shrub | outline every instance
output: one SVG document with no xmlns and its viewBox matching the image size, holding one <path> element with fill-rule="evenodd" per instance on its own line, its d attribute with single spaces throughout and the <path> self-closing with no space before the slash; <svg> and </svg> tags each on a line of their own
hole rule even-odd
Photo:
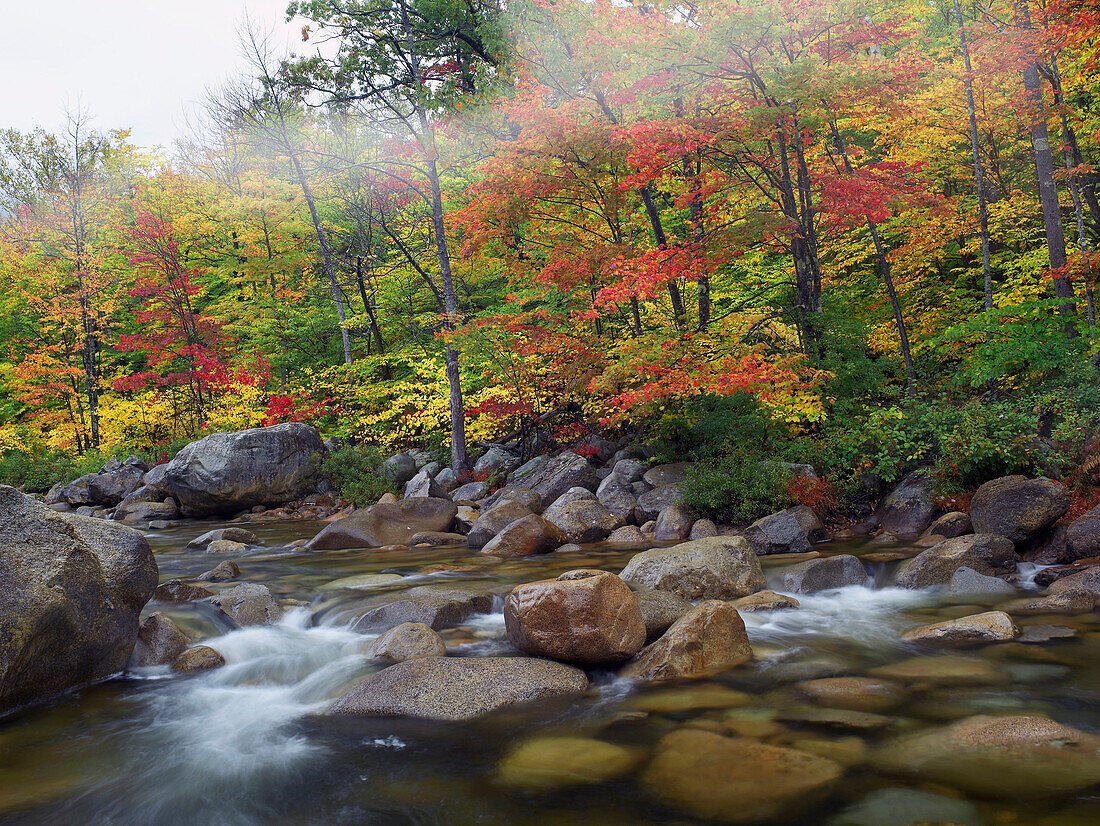
<svg viewBox="0 0 1100 826">
<path fill-rule="evenodd" d="M 5 451 L 0 457 L 0 483 L 21 488 L 29 492 L 46 492 L 59 481 L 67 481 L 78 476 L 77 465 L 73 457 L 63 451 L 42 449 L 38 450 L 13 450 Z"/>
<path fill-rule="evenodd" d="M 374 448 L 357 446 L 341 448 L 327 455 L 322 463 L 322 472 L 329 478 L 341 497 L 360 507 L 374 504 L 385 492 L 395 492 L 392 484 L 377 471 L 382 461 L 380 455 Z"/>
<path fill-rule="evenodd" d="M 682 486 L 684 504 L 699 516 L 726 523 L 746 524 L 793 504 L 787 489 L 790 479 L 790 472 L 782 467 L 761 465 L 755 457 L 737 453 L 726 457 L 706 460 L 695 465 L 688 473 Z"/>
<path fill-rule="evenodd" d="M 773 421 L 752 395 L 742 392 L 726 396 L 704 395 L 686 401 L 676 412 L 665 415 L 656 423 L 649 437 L 657 451 L 657 461 L 678 461 L 688 458 L 699 460 L 714 459 L 734 453 L 764 457 L 771 444 L 789 437 L 782 425 Z"/>
</svg>

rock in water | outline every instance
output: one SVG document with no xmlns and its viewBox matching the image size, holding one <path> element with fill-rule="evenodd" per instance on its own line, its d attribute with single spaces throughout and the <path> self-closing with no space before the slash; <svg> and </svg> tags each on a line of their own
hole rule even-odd
<svg viewBox="0 0 1100 826">
<path fill-rule="evenodd" d="M 853 585 L 866 585 L 870 579 L 862 562 L 852 555 L 838 555 L 808 561 L 791 567 L 783 575 L 784 589 L 795 593 L 805 594 Z"/>
<path fill-rule="evenodd" d="M 1017 475 L 998 478 L 985 483 L 978 488 L 971 501 L 970 516 L 975 532 L 1001 535 L 1016 543 L 1029 541 L 1062 517 L 1070 508 L 1070 495 L 1066 488 L 1046 478 L 1032 479 Z"/>
<path fill-rule="evenodd" d="M 339 714 L 381 716 L 403 716 L 450 721 L 472 719 L 501 708 L 553 697 L 580 694 L 588 687 L 588 679 L 583 671 L 560 663 L 534 658 L 512 657 L 458 658 L 442 657 L 409 660 L 384 669 L 361 681 L 330 708 L 330 713 Z"/>
<path fill-rule="evenodd" d="M 16 707 L 123 670 L 137 640 L 139 614 L 157 587 L 158 569 L 150 547 L 142 535 L 131 528 L 91 518 L 55 512 L 11 487 L 0 486 L 0 715 Z"/>
<path fill-rule="evenodd" d="M 965 719 L 948 727 L 904 736 L 878 750 L 871 763 L 887 771 L 908 775 L 923 782 L 942 783 L 975 795 L 993 798 L 1036 798 L 1082 791 L 1100 783 L 1100 737 L 1059 724 L 1043 715 L 1002 717 L 980 716 Z"/>
<path fill-rule="evenodd" d="M 527 740 L 511 750 L 502 761 L 497 771 L 496 782 L 507 787 L 528 790 L 546 791 L 551 789 L 603 783 L 627 773 L 640 762 L 644 754 L 639 750 L 589 738 L 549 736 Z"/>
<path fill-rule="evenodd" d="M 211 599 L 224 613 L 241 625 L 257 625 L 270 624 L 279 620 L 283 614 L 282 608 L 266 586 L 254 583 L 244 583 L 217 593 Z"/>
<path fill-rule="evenodd" d="M 211 647 L 204 645 L 198 645 L 183 652 L 172 665 L 173 670 L 185 673 L 194 673 L 214 669 L 225 665 L 226 661 L 222 655 Z"/>
<path fill-rule="evenodd" d="M 519 649 L 529 654 L 567 662 L 590 664 L 622 662 L 636 654 L 646 642 L 646 628 L 636 597 L 619 577 L 605 572 L 566 572 L 556 580 L 546 580 L 520 585 L 513 589 L 505 601 L 504 615 L 508 639 Z"/>
<path fill-rule="evenodd" d="M 796 816 L 824 801 L 844 772 L 841 765 L 832 760 L 792 749 L 768 745 L 746 738 L 728 738 L 711 732 L 684 728 L 666 735 L 657 745 L 655 756 L 643 775 L 642 782 L 650 796 L 662 804 L 695 817 L 731 823 L 754 823 Z"/>
<path fill-rule="evenodd" d="M 988 534 L 973 534 L 946 540 L 930 548 L 902 565 L 897 572 L 896 581 L 897 587 L 914 589 L 948 584 L 959 569 L 965 566 L 984 575 L 1014 570 L 1017 559 L 1012 542 L 1003 536 Z"/>
<path fill-rule="evenodd" d="M 397 662 L 426 657 L 441 657 L 446 655 L 446 646 L 441 637 L 427 624 L 410 622 L 399 625 L 384 633 L 372 642 L 366 652 L 367 658 Z"/>
<path fill-rule="evenodd" d="M 457 507 L 449 500 L 426 497 L 417 497 L 392 503 L 379 504 L 358 510 L 324 528 L 305 545 L 310 550 L 378 547 L 394 544 L 408 544 L 416 533 L 432 531 L 448 531 L 458 511 Z"/>
<path fill-rule="evenodd" d="M 459 624 L 474 614 L 490 612 L 492 605 L 492 596 L 453 589 L 420 586 L 387 597 L 385 601 L 369 609 L 354 620 L 352 629 L 361 632 L 384 631 L 404 623 L 422 623 L 435 630 Z"/>
<path fill-rule="evenodd" d="M 885 531 L 903 538 L 914 538 L 920 535 L 932 522 L 936 515 L 937 507 L 935 503 L 935 481 L 932 475 L 925 471 L 918 470 L 910 473 L 901 479 L 899 483 L 880 503 L 876 511 L 876 516 Z"/>
<path fill-rule="evenodd" d="M 934 647 L 965 647 L 1000 642 L 1006 642 L 1016 638 L 1020 633 L 1008 614 L 1000 611 L 992 611 L 937 623 L 917 628 L 903 634 L 904 640 Z"/>
<path fill-rule="evenodd" d="M 163 484 L 179 504 L 181 514 L 192 517 L 236 512 L 258 505 L 282 504 L 302 497 L 313 491 L 319 481 L 320 461 L 324 448 L 317 428 L 299 423 L 286 423 L 264 428 L 255 428 L 232 433 L 215 433 L 188 445 L 167 464 Z"/>
<path fill-rule="evenodd" d="M 656 642 L 644 649 L 620 672 L 624 676 L 645 681 L 659 681 L 705 677 L 728 669 L 752 659 L 752 651 L 743 621 L 735 608 L 728 603 L 716 600 L 700 602 L 674 623 Z"/>
<path fill-rule="evenodd" d="M 145 618 L 139 625 L 139 635 L 130 662 L 131 666 L 141 667 L 170 664 L 190 645 L 191 641 L 170 618 L 159 611 Z"/>
<path fill-rule="evenodd" d="M 625 581 L 649 588 L 670 591 L 685 599 L 729 599 L 745 596 L 763 588 L 766 582 L 760 562 L 743 537 L 721 537 L 694 540 L 669 548 L 652 549 L 633 556 L 620 575 Z"/>
<path fill-rule="evenodd" d="M 480 550 L 482 554 L 504 558 L 520 557 L 550 552 L 566 543 L 566 537 L 556 525 L 541 516 L 530 514 L 507 525 Z"/>
<path fill-rule="evenodd" d="M 524 517 L 533 514 L 532 510 L 526 503 L 509 499 L 502 500 L 482 510 L 474 523 L 467 536 L 467 543 L 470 548 L 478 549 L 483 547 L 503 530 L 507 526 Z"/>
<path fill-rule="evenodd" d="M 754 552 L 760 555 L 779 553 L 802 553 L 810 550 L 810 538 L 807 530 L 797 516 L 789 510 L 784 510 L 759 519 L 745 529 L 744 536 L 749 542 Z"/>
</svg>

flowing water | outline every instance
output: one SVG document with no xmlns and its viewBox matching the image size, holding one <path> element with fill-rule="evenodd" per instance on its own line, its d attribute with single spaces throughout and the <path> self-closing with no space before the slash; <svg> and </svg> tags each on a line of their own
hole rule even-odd
<svg viewBox="0 0 1100 826">
<path fill-rule="evenodd" d="M 384 551 L 301 552 L 289 544 L 314 533 L 320 525 L 299 522 L 250 525 L 265 545 L 238 560 L 244 581 L 264 583 L 291 608 L 277 625 L 236 630 L 208 604 L 152 605 L 224 655 L 226 667 L 190 677 L 174 676 L 164 667 L 141 669 L 0 722 L 0 824 L 688 824 L 692 819 L 652 804 L 631 776 L 600 785 L 537 794 L 503 788 L 495 779 L 496 766 L 512 745 L 535 735 L 579 734 L 644 749 L 677 726 L 755 725 L 773 741 L 845 756 L 852 765 L 831 800 L 796 823 L 818 824 L 875 790 L 908 786 L 958 796 L 949 788 L 891 777 L 875 769 L 874 747 L 898 734 L 981 713 L 1044 713 L 1066 724 L 1094 731 L 1099 727 L 1100 633 L 1095 614 L 1057 620 L 1080 631 L 1075 640 L 1044 645 L 1006 644 L 964 654 L 1006 676 L 1005 683 L 992 687 L 929 689 L 892 712 L 888 728 L 870 731 L 844 720 L 814 720 L 791 687 L 800 680 L 858 674 L 915 656 L 898 638 L 913 626 L 986 609 L 982 606 L 890 587 L 890 567 L 870 564 L 876 587 L 853 587 L 802 597 L 800 610 L 743 614 L 758 660 L 710 681 L 748 693 L 750 701 L 738 709 L 667 709 L 640 714 L 647 693 L 609 671 L 591 672 L 592 688 L 585 696 L 502 713 L 469 723 L 330 717 L 321 713 L 335 697 L 376 668 L 361 655 L 371 637 L 349 631 L 346 622 L 371 599 L 418 584 L 443 584 L 502 596 L 514 585 L 584 566 L 619 571 L 633 552 L 602 547 L 505 562 L 453 547 Z M 1100 799 L 1084 795 L 1027 802 L 977 799 L 974 823 L 1061 826 L 1100 823 Z M 163 579 L 196 577 L 220 558 L 182 549 L 189 539 L 217 525 L 205 521 L 151 534 Z M 505 639 L 499 596 L 494 611 L 442 632 L 452 654 L 474 656 L 514 653 Z M 363 590 L 328 585 L 343 577 L 376 573 L 400 573 L 402 582 Z M 764 559 L 773 588 L 790 561 Z M 824 545 L 824 553 L 862 552 L 858 546 Z"/>
</svg>

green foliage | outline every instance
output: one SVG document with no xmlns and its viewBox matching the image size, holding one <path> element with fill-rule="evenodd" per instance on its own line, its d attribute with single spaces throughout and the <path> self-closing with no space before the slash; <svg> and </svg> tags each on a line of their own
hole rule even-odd
<svg viewBox="0 0 1100 826">
<path fill-rule="evenodd" d="M 326 456 L 322 464 L 322 472 L 329 478 L 341 497 L 360 507 L 374 504 L 383 494 L 395 491 L 389 481 L 379 474 L 378 469 L 382 460 L 378 452 L 369 447 L 356 446 L 340 448 Z"/>
<path fill-rule="evenodd" d="M 782 426 L 772 421 L 754 397 L 746 392 L 726 396 L 704 395 L 690 400 L 674 413 L 662 417 L 653 427 L 649 438 L 657 452 L 657 461 L 705 460 L 727 456 L 734 451 L 746 456 L 759 454 L 761 459 L 771 443 L 783 439 Z"/>
<path fill-rule="evenodd" d="M 787 492 L 787 485 L 790 480 L 790 472 L 778 466 L 761 465 L 758 460 L 739 452 L 720 458 L 712 458 L 699 463 L 689 471 L 682 486 L 684 503 L 699 516 L 726 523 L 745 524 L 791 505 L 792 501 Z"/>
<path fill-rule="evenodd" d="M 31 451 L 17 450 L 9 450 L 0 455 L 0 483 L 20 488 L 29 492 L 45 492 L 56 482 L 73 478 L 79 474 L 75 472 L 77 466 L 72 457 L 64 451 L 40 449 Z"/>
</svg>

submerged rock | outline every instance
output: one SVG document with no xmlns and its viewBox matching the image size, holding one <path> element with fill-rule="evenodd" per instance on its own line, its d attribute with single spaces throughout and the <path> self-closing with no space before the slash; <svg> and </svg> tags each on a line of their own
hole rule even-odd
<svg viewBox="0 0 1100 826">
<path fill-rule="evenodd" d="M 60 514 L 9 486 L 0 486 L 0 714 L 75 686 L 109 676 L 124 669 L 137 639 L 139 614 L 157 587 L 158 569 L 150 547 L 140 532 L 117 524 L 70 514 Z"/>
<path fill-rule="evenodd" d="M 378 547 L 395 544 L 408 544 L 416 533 L 427 531 L 448 531 L 455 518 L 458 508 L 449 500 L 427 497 L 417 497 L 386 504 L 379 504 L 358 510 L 324 528 L 305 545 L 310 550 Z"/>
<path fill-rule="evenodd" d="M 819 706 L 856 711 L 878 713 L 890 711 L 900 705 L 908 696 L 908 692 L 903 686 L 887 680 L 864 677 L 834 677 L 806 681 L 798 684 L 796 690 Z"/>
<path fill-rule="evenodd" d="M 203 599 L 213 596 L 213 592 L 201 586 L 178 579 L 174 579 L 158 585 L 154 592 L 154 599 L 161 602 L 172 603 L 180 603 Z"/>
<path fill-rule="evenodd" d="M 629 562 L 620 575 L 626 581 L 653 589 L 670 591 L 685 599 L 731 599 L 747 595 L 763 588 L 766 581 L 759 560 L 743 537 L 713 537 L 688 542 L 669 548 L 654 549 L 637 554 Z"/>
<path fill-rule="evenodd" d="M 172 669 L 179 672 L 190 673 L 205 671 L 224 666 L 227 662 L 222 655 L 211 647 L 204 645 L 198 645 L 184 651 L 175 661 L 172 665 Z"/>
<path fill-rule="evenodd" d="M 1002 685 L 1011 681 L 1010 677 L 984 661 L 949 655 L 910 658 L 893 664 L 873 668 L 868 675 L 902 683 L 914 691 L 932 687 L 950 687 Z"/>
<path fill-rule="evenodd" d="M 911 776 L 924 782 L 942 783 L 972 794 L 993 798 L 1028 798 L 1076 792 L 1100 784 L 1100 737 L 1059 724 L 1046 717 L 1037 715 L 1002 717 L 976 716 L 943 728 L 904 736 L 878 750 L 874 762 L 885 770 Z"/>
<path fill-rule="evenodd" d="M 335 714 L 381 716 L 403 716 L 452 721 L 475 718 L 502 708 L 549 698 L 583 693 L 589 684 L 585 673 L 579 669 L 549 660 L 521 657 L 458 658 L 439 657 L 409 660 L 389 667 L 368 677 L 335 702 L 328 712 Z"/>
<path fill-rule="evenodd" d="M 313 491 L 320 480 L 320 459 L 325 449 L 317 429 L 302 423 L 285 423 L 263 428 L 256 428 L 230 433 L 215 433 L 187 445 L 165 467 L 163 485 L 178 503 L 183 514 L 190 517 L 237 512 L 258 505 L 277 505 L 301 498 Z"/>
<path fill-rule="evenodd" d="M 842 766 L 832 760 L 791 749 L 768 745 L 746 738 L 727 738 L 711 732 L 684 728 L 667 735 L 658 743 L 654 758 L 643 774 L 642 782 L 649 795 L 659 803 L 694 817 L 730 823 L 751 823 L 796 817 L 825 800 L 843 773 Z"/>
<path fill-rule="evenodd" d="M 427 624 L 410 622 L 398 625 L 376 638 L 367 649 L 366 654 L 367 658 L 397 662 L 427 657 L 441 657 L 446 655 L 446 645 L 440 636 Z"/>
<path fill-rule="evenodd" d="M 677 620 L 658 640 L 641 651 L 620 673 L 624 676 L 639 680 L 652 682 L 709 676 L 739 665 L 752 659 L 752 651 L 743 621 L 735 608 L 728 603 L 714 600 L 699 603 Z"/>
<path fill-rule="evenodd" d="M 826 826 L 911 826 L 915 824 L 951 824 L 955 826 L 984 826 L 985 822 L 976 806 L 971 802 L 915 789 L 899 788 L 888 788 L 873 791 L 826 822 Z"/>
<path fill-rule="evenodd" d="M 964 647 L 1011 641 L 1017 637 L 1020 633 L 1009 615 L 1001 611 L 992 611 L 932 624 L 914 629 L 903 634 L 902 638 L 907 641 L 935 647 Z"/>
<path fill-rule="evenodd" d="M 1040 597 L 1015 601 L 1004 606 L 1005 610 L 1014 614 L 1022 615 L 1055 613 L 1073 615 L 1092 612 L 1095 607 L 1095 597 L 1093 593 L 1083 588 L 1069 588 Z"/>
<path fill-rule="evenodd" d="M 1045 478 L 1031 479 L 1017 475 L 994 479 L 980 486 L 971 500 L 970 515 L 975 532 L 1004 536 L 1015 543 L 1028 542 L 1054 523 L 1070 509 L 1070 494 L 1065 487 Z"/>
<path fill-rule="evenodd" d="M 209 531 L 197 537 L 189 542 L 186 547 L 190 549 L 196 549 L 205 548 L 216 540 L 225 540 L 246 545 L 260 545 L 257 535 L 246 529 L 235 527 L 229 527 Z"/>
<path fill-rule="evenodd" d="M 607 782 L 628 773 L 644 759 L 644 751 L 584 737 L 546 736 L 527 740 L 510 750 L 500 763 L 495 778 L 497 783 L 506 787 L 531 791 L 545 791 L 553 789 Z"/>
<path fill-rule="evenodd" d="M 605 572 L 568 572 L 555 580 L 546 580 L 520 585 L 513 589 L 505 601 L 504 615 L 508 639 L 524 653 L 562 661 L 586 664 L 615 663 L 629 659 L 641 649 L 646 640 L 646 627 L 636 597 L 619 577 Z"/>
</svg>

